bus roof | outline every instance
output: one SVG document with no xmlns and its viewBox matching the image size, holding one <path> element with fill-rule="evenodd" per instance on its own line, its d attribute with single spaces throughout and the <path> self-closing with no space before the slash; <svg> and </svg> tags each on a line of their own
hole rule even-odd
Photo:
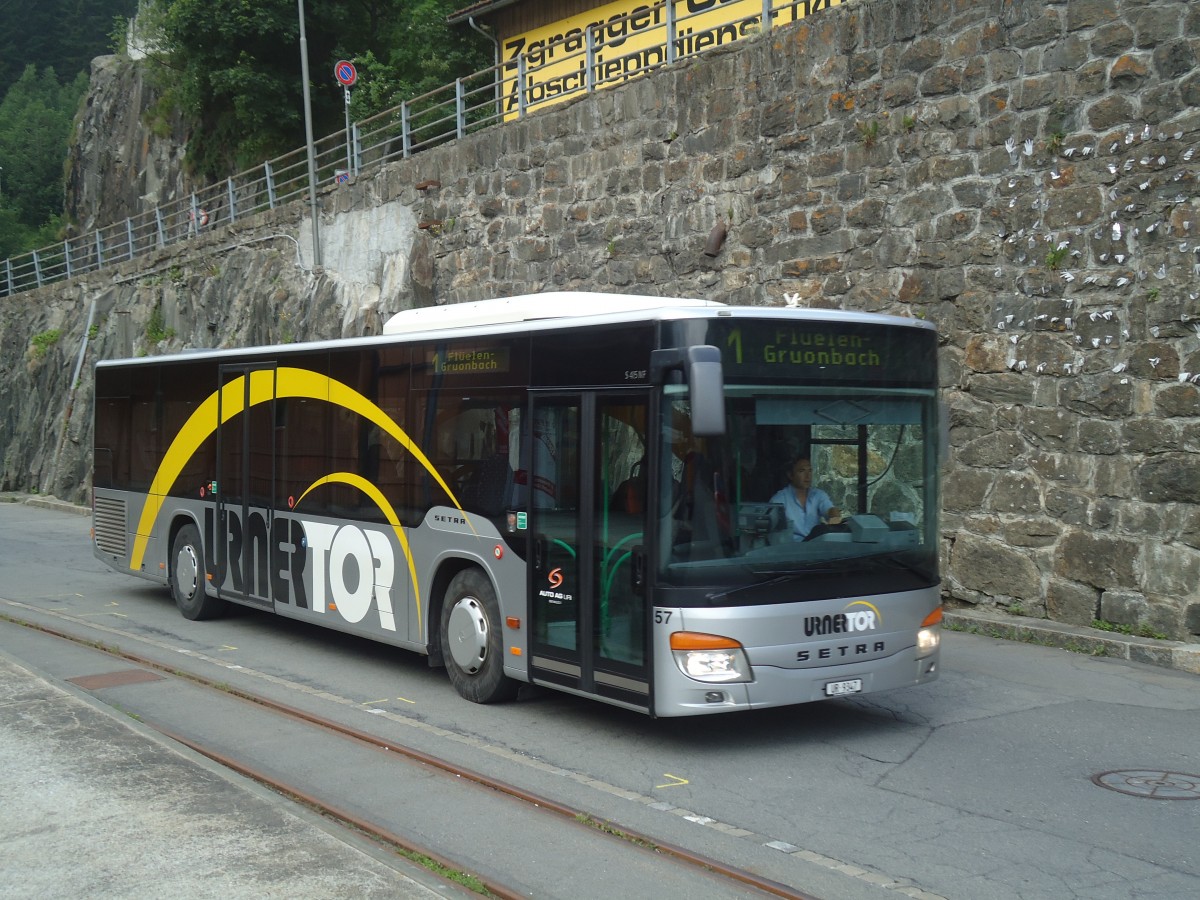
<svg viewBox="0 0 1200 900">
<path fill-rule="evenodd" d="M 404 341 L 416 339 L 446 340 L 459 337 L 498 336 L 545 330 L 673 319 L 726 317 L 821 322 L 858 322 L 935 329 L 929 321 L 886 314 L 819 308 L 729 306 L 717 301 L 682 298 L 572 291 L 560 291 L 454 304 L 403 311 L 388 319 L 381 335 L 324 339 L 311 342 L 229 348 L 190 348 L 163 355 L 97 361 L 98 368 L 119 365 L 148 365 L 211 358 L 234 360 L 263 352 L 288 353 L 332 348 L 371 347 L 395 338 Z"/>
<path fill-rule="evenodd" d="M 395 314 L 384 325 L 383 334 L 391 335 L 476 326 L 489 326 L 537 320 L 569 318 L 641 311 L 660 308 L 723 307 L 721 302 L 686 298 L 671 298 L 591 292 L 557 291 L 543 293 L 406 310 Z"/>
</svg>

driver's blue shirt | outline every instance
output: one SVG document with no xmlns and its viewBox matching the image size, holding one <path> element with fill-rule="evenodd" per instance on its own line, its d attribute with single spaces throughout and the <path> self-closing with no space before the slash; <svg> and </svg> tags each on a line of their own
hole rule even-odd
<svg viewBox="0 0 1200 900">
<path fill-rule="evenodd" d="M 828 494 L 817 488 L 808 488 L 806 504 L 802 506 L 796 497 L 795 490 L 791 485 L 783 488 L 770 498 L 770 502 L 784 505 L 786 516 L 793 529 L 794 540 L 804 540 L 834 506 Z"/>
</svg>

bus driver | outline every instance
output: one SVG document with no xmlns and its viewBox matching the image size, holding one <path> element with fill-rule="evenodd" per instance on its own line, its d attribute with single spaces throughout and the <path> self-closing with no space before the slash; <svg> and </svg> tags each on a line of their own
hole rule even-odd
<svg viewBox="0 0 1200 900">
<path fill-rule="evenodd" d="M 789 485 L 781 489 L 770 498 L 770 503 L 783 504 L 787 519 L 792 527 L 794 540 L 801 541 L 808 539 L 820 524 L 835 525 L 841 523 L 841 511 L 835 506 L 827 493 L 821 489 L 812 487 L 813 471 L 811 460 L 805 455 L 794 460 L 789 472 Z"/>
</svg>

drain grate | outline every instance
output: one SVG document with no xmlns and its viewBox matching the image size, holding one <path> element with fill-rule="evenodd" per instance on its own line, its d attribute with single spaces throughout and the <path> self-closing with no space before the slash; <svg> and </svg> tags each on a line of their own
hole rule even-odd
<svg viewBox="0 0 1200 900">
<path fill-rule="evenodd" d="M 1159 770 L 1118 770 L 1094 774 L 1091 780 L 1097 785 L 1123 794 L 1154 799 L 1177 800 L 1189 800 L 1200 799 L 1200 776 L 1191 774 Z"/>
</svg>

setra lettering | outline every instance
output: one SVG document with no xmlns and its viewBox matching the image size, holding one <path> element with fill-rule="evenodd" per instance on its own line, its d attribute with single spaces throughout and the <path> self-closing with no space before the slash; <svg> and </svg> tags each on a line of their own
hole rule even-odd
<svg viewBox="0 0 1200 900">
<path fill-rule="evenodd" d="M 872 644 L 862 643 L 819 648 L 815 652 L 811 650 L 798 650 L 796 656 L 796 662 L 808 662 L 814 659 L 821 660 L 830 660 L 848 657 L 872 654 L 881 654 L 885 652 L 885 641 L 877 641 Z"/>
</svg>

